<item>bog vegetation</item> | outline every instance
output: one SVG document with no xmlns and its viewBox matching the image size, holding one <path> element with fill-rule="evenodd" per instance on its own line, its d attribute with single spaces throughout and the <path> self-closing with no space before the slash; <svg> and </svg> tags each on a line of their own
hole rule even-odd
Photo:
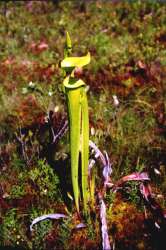
<svg viewBox="0 0 166 250">
<path fill-rule="evenodd" d="M 165 198 L 166 194 L 166 76 L 166 5 L 160 1 L 104 1 L 100 0 L 92 1 L 62 1 L 0 1 L 0 249 L 27 249 L 34 250 L 73 249 L 164 250 L 166 226 Z"/>
</svg>

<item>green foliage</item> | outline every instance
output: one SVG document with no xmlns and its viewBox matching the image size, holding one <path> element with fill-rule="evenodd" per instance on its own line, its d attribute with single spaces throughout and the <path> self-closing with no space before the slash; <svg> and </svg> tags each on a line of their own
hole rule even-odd
<svg viewBox="0 0 166 250">
<path fill-rule="evenodd" d="M 89 216 L 87 216 L 87 234 L 88 238 L 90 238 L 92 240 L 96 241 L 99 236 L 100 232 L 99 218 L 98 218 L 96 214 L 96 216 L 93 220 L 92 218 L 89 214 Z M 96 230 L 93 229 L 95 228 Z"/>
<path fill-rule="evenodd" d="M 12 165 L 13 169 L 17 170 L 18 171 L 19 171 L 25 168 L 26 166 L 24 161 L 22 160 L 24 159 L 20 159 L 20 158 L 17 153 L 18 152 L 14 152 L 12 155 Z"/>
<path fill-rule="evenodd" d="M 119 156 L 117 172 L 118 175 L 121 170 L 123 174 L 127 174 L 132 171 L 134 171 L 136 167 L 134 163 L 134 166 L 132 162 L 137 161 L 138 156 L 142 158 L 140 159 L 144 159 L 144 155 L 149 143 L 155 137 L 153 129 L 155 125 L 155 120 L 153 112 L 150 112 L 148 108 L 140 106 L 139 107 L 137 102 L 137 106 L 128 106 L 124 109 L 117 111 L 116 118 L 113 122 L 113 127 L 111 128 L 112 148 L 113 152 L 115 150 Z M 144 118 L 140 117 L 140 113 L 144 113 Z M 114 127 L 114 123 L 116 124 L 116 128 Z"/>
<path fill-rule="evenodd" d="M 39 160 L 36 167 L 32 168 L 29 172 L 29 177 L 34 183 L 38 188 L 38 190 L 40 197 L 44 197 L 50 199 L 50 201 L 56 201 L 61 199 L 61 197 L 59 187 L 59 180 L 57 176 L 54 172 L 52 168 L 44 161 L 46 160 Z"/>
<path fill-rule="evenodd" d="M 1 247 L 6 246 L 14 246 L 12 245 L 19 246 L 23 246 L 25 247 L 28 243 L 29 247 L 31 246 L 28 242 L 27 244 L 27 239 L 25 235 L 25 230 L 20 222 L 21 220 L 19 215 L 17 209 L 13 208 L 7 212 L 3 218 L 3 223 L 1 223 L 0 228 L 0 241 Z"/>
<path fill-rule="evenodd" d="M 10 191 L 10 197 L 14 199 L 16 198 L 20 198 L 24 196 L 26 193 L 24 186 L 22 185 L 18 186 L 20 185 L 16 185 L 12 186 L 12 187 Z"/>
<path fill-rule="evenodd" d="M 44 250 L 46 246 L 45 245 L 45 238 L 47 234 L 51 231 L 52 227 L 52 221 L 50 220 L 44 220 L 34 226 L 33 236 L 32 239 L 32 243 L 33 249 L 38 250 L 36 249 L 43 250 Z M 44 214 L 53 213 L 53 210 L 50 209 L 49 211 L 43 210 L 45 211 L 36 208 L 34 207 L 33 206 L 30 212 L 30 220 L 32 220 L 39 216 Z"/>
<path fill-rule="evenodd" d="M 63 222 L 59 227 L 59 231 L 58 235 L 59 233 L 58 244 L 59 246 L 65 249 L 69 249 L 69 245 L 67 244 L 70 242 L 68 242 L 70 238 L 71 232 L 72 223 L 71 218 L 68 219 L 63 221 Z"/>
</svg>

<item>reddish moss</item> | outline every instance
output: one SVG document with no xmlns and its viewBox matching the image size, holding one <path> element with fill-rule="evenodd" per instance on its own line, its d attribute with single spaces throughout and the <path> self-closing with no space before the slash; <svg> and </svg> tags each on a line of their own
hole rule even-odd
<svg viewBox="0 0 166 250">
<path fill-rule="evenodd" d="M 110 236 L 117 244 L 117 249 L 140 249 L 140 248 L 136 247 L 141 244 L 141 246 L 144 245 L 144 215 L 143 213 L 138 211 L 138 210 L 133 204 L 126 202 L 125 202 L 120 198 L 122 197 L 116 197 L 112 207 L 110 205 L 110 207 L 108 211 L 108 227 L 110 231 Z M 144 248 L 146 247 L 142 248 L 141 249 L 146 249 Z"/>
</svg>

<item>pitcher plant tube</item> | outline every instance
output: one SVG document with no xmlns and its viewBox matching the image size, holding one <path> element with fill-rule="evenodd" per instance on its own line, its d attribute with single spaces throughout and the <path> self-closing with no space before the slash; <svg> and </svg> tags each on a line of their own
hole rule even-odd
<svg viewBox="0 0 166 250">
<path fill-rule="evenodd" d="M 86 213 L 88 208 L 89 196 L 88 173 L 89 147 L 89 127 L 88 104 L 86 90 L 86 85 L 84 81 L 75 77 L 75 71 L 79 69 L 82 70 L 82 67 L 90 63 L 90 54 L 88 51 L 87 55 L 80 57 L 72 57 L 70 56 L 72 48 L 71 41 L 69 34 L 67 32 L 66 37 L 66 44 L 64 52 L 64 59 L 61 63 L 61 67 L 63 70 L 65 78 L 64 77 L 63 86 L 64 92 L 66 97 L 68 113 L 70 142 L 71 166 L 71 174 L 73 190 L 75 203 L 77 211 L 79 213 L 80 190 L 81 188 L 82 193 L 84 212 Z M 81 153 L 81 185 L 79 185 L 79 156 Z"/>
</svg>

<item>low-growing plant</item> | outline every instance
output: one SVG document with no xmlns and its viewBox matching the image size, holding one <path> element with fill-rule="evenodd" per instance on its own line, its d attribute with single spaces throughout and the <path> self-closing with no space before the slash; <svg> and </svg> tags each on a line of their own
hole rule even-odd
<svg viewBox="0 0 166 250">
<path fill-rule="evenodd" d="M 37 185 L 39 191 L 39 195 L 42 197 L 47 197 L 51 200 L 53 201 L 58 200 L 62 199 L 61 198 L 59 187 L 59 181 L 58 177 L 51 167 L 47 164 L 45 160 L 39 160 L 36 167 L 32 168 L 29 172 L 29 178 L 33 181 L 35 185 Z"/>
<path fill-rule="evenodd" d="M 21 226 L 21 225 L 17 210 L 16 208 L 13 208 L 6 212 L 6 213 L 3 218 L 3 223 L 0 224 L 0 248 L 3 249 L 3 247 L 7 246 L 9 247 L 14 245 L 17 246 L 23 246 L 24 244 L 24 242 L 28 239 L 25 239 L 25 232 L 22 230 L 24 230 Z"/>
<path fill-rule="evenodd" d="M 43 250 L 45 249 L 44 242 L 45 244 L 45 238 L 48 233 L 49 233 L 52 228 L 52 221 L 50 220 L 46 220 L 44 221 L 40 221 L 42 222 L 34 226 L 34 229 L 32 237 L 32 243 L 33 249 L 38 250 L 36 249 Z M 39 209 L 35 207 L 31 207 L 33 208 L 29 211 L 30 214 L 30 218 L 31 220 L 43 213 L 53 212 L 52 210 L 48 211 L 42 211 Z"/>
<path fill-rule="evenodd" d="M 63 225 L 60 225 L 59 231 L 58 235 L 59 234 L 58 242 L 59 246 L 60 246 L 65 249 L 69 249 L 69 245 L 68 247 L 69 242 L 68 242 L 70 237 L 72 228 L 70 227 L 72 226 L 71 222 L 71 218 L 69 216 L 69 218 L 65 220 L 62 224 Z"/>
<path fill-rule="evenodd" d="M 12 199 L 16 198 L 20 198 L 24 196 L 26 193 L 24 186 L 25 185 L 14 185 L 13 187 L 12 185 L 10 192 L 10 196 Z"/>
</svg>

